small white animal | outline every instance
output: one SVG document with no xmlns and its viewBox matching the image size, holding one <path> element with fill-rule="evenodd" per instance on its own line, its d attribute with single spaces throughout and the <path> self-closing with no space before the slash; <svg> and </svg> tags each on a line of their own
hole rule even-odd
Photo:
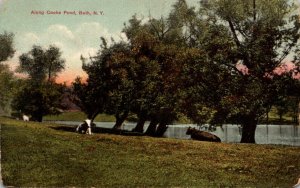
<svg viewBox="0 0 300 188">
<path fill-rule="evenodd" d="M 22 117 L 23 119 L 23 121 L 29 121 L 29 116 L 28 116 L 24 114 Z"/>
</svg>

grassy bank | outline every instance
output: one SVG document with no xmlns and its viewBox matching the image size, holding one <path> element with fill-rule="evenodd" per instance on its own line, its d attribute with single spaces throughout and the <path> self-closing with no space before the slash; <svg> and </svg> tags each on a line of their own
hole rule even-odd
<svg viewBox="0 0 300 188">
<path fill-rule="evenodd" d="M 83 112 L 77 111 L 74 111 L 70 112 L 65 112 L 61 114 L 57 115 L 49 115 L 44 117 L 44 120 L 53 121 L 53 120 L 62 121 L 82 121 L 86 119 L 87 118 L 85 114 Z M 115 121 L 115 117 L 113 115 L 99 114 L 95 119 L 95 121 L 102 122 L 113 122 Z"/>
<path fill-rule="evenodd" d="M 231 144 L 199 142 L 195 141 L 145 137 L 130 137 L 106 134 L 82 135 L 60 130 L 58 125 L 16 121 L 4 118 L 0 118 L 2 125 L 1 137 L 2 155 L 2 176 L 5 185 L 21 187 L 60 187 L 65 186 L 92 187 L 114 187 L 118 186 L 139 187 L 175 186 L 216 187 L 290 187 L 295 184 L 300 174 L 300 147 L 264 145 Z"/>
</svg>

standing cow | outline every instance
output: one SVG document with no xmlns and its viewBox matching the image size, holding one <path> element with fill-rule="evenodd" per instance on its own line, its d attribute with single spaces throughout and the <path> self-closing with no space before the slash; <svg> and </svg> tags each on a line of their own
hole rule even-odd
<svg viewBox="0 0 300 188">
<path fill-rule="evenodd" d="M 28 116 L 24 114 L 22 116 L 23 121 L 29 121 L 29 116 Z"/>
<path fill-rule="evenodd" d="M 215 135 L 207 132 L 198 130 L 194 128 L 189 127 L 187 130 L 186 134 L 189 135 L 191 135 L 191 138 L 195 140 L 205 141 L 214 142 L 221 142 L 221 139 Z"/>
<path fill-rule="evenodd" d="M 92 127 L 93 127 L 97 126 L 93 123 L 92 122 L 90 119 L 86 119 L 84 122 L 77 126 L 76 131 L 77 132 L 84 134 L 90 134 L 91 136 L 92 132 Z"/>
</svg>

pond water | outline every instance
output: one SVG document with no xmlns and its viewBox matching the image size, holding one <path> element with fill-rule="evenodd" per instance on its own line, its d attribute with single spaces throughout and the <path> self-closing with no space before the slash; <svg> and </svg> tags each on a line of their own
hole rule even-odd
<svg viewBox="0 0 300 188">
<path fill-rule="evenodd" d="M 290 125 L 258 125 L 256 131 L 255 139 L 257 144 L 275 144 L 296 146 L 300 146 L 300 126 Z M 227 124 L 221 127 L 217 127 L 215 131 L 211 132 L 219 137 L 223 142 L 230 143 L 239 143 L 241 139 L 241 130 L 240 126 Z M 169 125 L 164 137 L 172 138 L 185 139 L 190 139 L 190 135 L 186 135 L 186 131 L 188 127 L 195 127 L 201 129 L 197 125 L 193 124 L 178 124 L 174 125 Z M 115 122 L 95 122 L 97 127 L 112 128 Z M 127 130 L 131 130 L 135 127 L 136 123 L 130 122 L 126 122 L 122 127 L 122 129 Z M 68 121 L 54 121 L 55 123 L 67 125 L 78 125 L 82 122 Z M 146 130 L 149 124 L 149 122 L 145 124 L 144 130 Z"/>
</svg>

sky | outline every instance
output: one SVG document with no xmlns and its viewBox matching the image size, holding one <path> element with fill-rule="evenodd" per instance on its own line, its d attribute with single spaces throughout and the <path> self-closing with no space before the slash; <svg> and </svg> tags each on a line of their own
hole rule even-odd
<svg viewBox="0 0 300 188">
<path fill-rule="evenodd" d="M 101 36 L 109 40 L 112 36 L 115 41 L 126 40 L 126 36 L 122 32 L 125 23 L 135 14 L 141 19 L 146 20 L 150 15 L 157 18 L 167 15 L 176 0 L 0 0 L 0 34 L 5 31 L 14 33 L 14 46 L 16 50 L 14 57 L 5 63 L 10 65 L 12 71 L 18 66 L 19 62 L 18 57 L 22 54 L 30 51 L 33 45 L 39 45 L 45 48 L 54 45 L 60 48 L 62 52 L 62 57 L 66 62 L 65 70 L 59 76 L 57 81 L 70 84 L 77 76 L 86 77 L 81 68 L 82 64 L 79 57 L 82 55 L 86 57 L 93 55 L 99 50 Z M 188 4 L 193 6 L 198 5 L 199 0 L 187 0 Z M 79 14 L 89 11 L 92 15 Z M 75 11 L 76 15 L 71 14 Z"/>
</svg>

